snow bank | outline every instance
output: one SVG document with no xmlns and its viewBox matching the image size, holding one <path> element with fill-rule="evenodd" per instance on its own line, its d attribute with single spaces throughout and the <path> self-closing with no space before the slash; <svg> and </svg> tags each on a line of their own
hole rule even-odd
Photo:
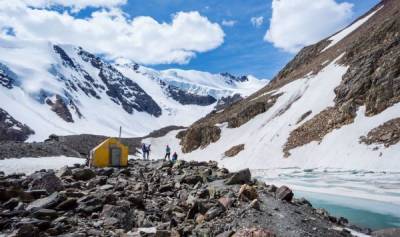
<svg viewBox="0 0 400 237">
<path fill-rule="evenodd" d="M 87 160 L 80 158 L 76 158 L 61 156 L 57 157 L 53 157 L 31 158 L 12 158 L 8 159 L 0 160 L 0 171 L 2 171 L 6 174 L 17 173 L 24 173 L 28 175 L 33 173 L 36 171 L 43 169 L 52 169 L 56 170 L 64 166 L 71 166 L 75 164 L 85 164 Z"/>
</svg>

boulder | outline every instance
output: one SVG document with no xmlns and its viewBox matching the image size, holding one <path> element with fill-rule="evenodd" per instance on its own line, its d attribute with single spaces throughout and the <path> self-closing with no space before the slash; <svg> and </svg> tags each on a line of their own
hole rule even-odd
<svg viewBox="0 0 400 237">
<path fill-rule="evenodd" d="M 65 188 L 64 187 L 61 180 L 53 173 L 55 172 L 40 172 L 32 174 L 29 178 L 33 181 L 29 184 L 30 190 L 32 190 L 43 189 L 50 193 L 63 190 Z"/>
<path fill-rule="evenodd" d="M 229 178 L 225 181 L 225 184 L 230 185 L 243 184 L 247 184 L 251 182 L 251 174 L 249 169 L 243 169 L 245 170 L 241 170 L 235 173 Z"/>
<path fill-rule="evenodd" d="M 280 186 L 282 187 L 278 188 L 275 194 L 275 197 L 280 200 L 284 200 L 288 202 L 291 202 L 293 198 L 294 195 L 291 189 L 286 186 Z"/>
<path fill-rule="evenodd" d="M 72 175 L 72 171 L 71 168 L 67 167 L 69 166 L 65 166 L 61 168 L 56 174 L 57 177 L 71 176 Z"/>
<path fill-rule="evenodd" d="M 71 210 L 77 207 L 78 203 L 77 205 L 77 199 L 75 198 L 69 198 L 57 205 L 56 210 Z"/>
<path fill-rule="evenodd" d="M 243 185 L 242 185 L 239 191 L 239 198 L 246 201 L 251 201 L 258 198 L 258 194 L 256 188 L 252 186 L 245 184 Z"/>
<path fill-rule="evenodd" d="M 223 205 L 219 203 L 215 206 L 210 208 L 205 214 L 205 220 L 208 221 L 209 221 L 219 216 L 226 211 Z"/>
<path fill-rule="evenodd" d="M 203 178 L 201 176 L 197 175 L 186 175 L 184 176 L 183 176 L 180 182 L 183 183 L 189 184 L 193 184 L 193 185 L 203 181 Z"/>
<path fill-rule="evenodd" d="M 26 210 L 29 211 L 35 211 L 39 209 L 48 208 L 52 208 L 56 206 L 60 203 L 64 201 L 66 199 L 64 195 L 62 195 L 57 192 L 54 193 L 47 197 L 36 200 L 32 202 L 27 206 Z"/>
<path fill-rule="evenodd" d="M 38 228 L 37 228 L 32 224 L 24 224 L 20 226 L 19 227 L 18 231 L 17 229 L 14 235 L 16 237 L 39 237 L 39 233 Z"/>
<path fill-rule="evenodd" d="M 91 179 L 95 177 L 96 175 L 94 171 L 88 168 L 83 168 L 81 169 L 77 169 L 73 170 L 73 171 L 72 175 L 75 180 L 79 180 L 86 181 Z"/>
<path fill-rule="evenodd" d="M 134 210 L 129 208 L 119 206 L 109 205 L 105 205 L 102 210 L 101 217 L 105 219 L 104 225 L 109 225 L 114 227 L 112 228 L 118 227 L 122 228 L 125 230 L 129 230 L 133 228 L 135 221 L 135 219 Z"/>
<path fill-rule="evenodd" d="M 36 218 L 40 219 L 51 220 L 56 218 L 60 215 L 55 210 L 51 209 L 40 209 L 34 212 L 33 211 L 33 216 Z"/>
<path fill-rule="evenodd" d="M 261 228 L 249 228 L 251 229 L 245 228 L 247 229 L 242 229 L 236 232 L 232 237 L 276 237 L 276 235 L 272 232 L 270 230 Z"/>
<path fill-rule="evenodd" d="M 225 209 L 229 209 L 232 205 L 234 201 L 234 199 L 227 197 L 222 197 L 218 199 L 218 202 L 222 205 L 223 205 Z"/>
</svg>

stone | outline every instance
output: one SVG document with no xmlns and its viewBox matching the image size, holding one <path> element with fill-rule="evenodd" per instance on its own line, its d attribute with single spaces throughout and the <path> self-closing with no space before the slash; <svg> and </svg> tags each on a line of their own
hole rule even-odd
<svg viewBox="0 0 400 237">
<path fill-rule="evenodd" d="M 52 208 L 56 206 L 60 203 L 64 201 L 66 198 L 65 196 L 60 194 L 57 192 L 54 193 L 47 197 L 36 200 L 32 202 L 27 206 L 26 210 L 29 211 L 34 211 L 39 209 L 48 208 Z"/>
<path fill-rule="evenodd" d="M 58 210 L 71 210 L 75 209 L 78 205 L 77 203 L 77 199 L 75 198 L 68 198 L 68 199 L 64 201 L 57 205 L 55 209 Z"/>
<path fill-rule="evenodd" d="M 278 188 L 274 185 L 270 185 L 269 187 L 268 185 L 267 191 L 271 193 L 275 193 Z"/>
<path fill-rule="evenodd" d="M 63 190 L 65 188 L 64 187 L 61 181 L 54 173 L 55 172 L 39 172 L 33 174 L 28 178 L 32 180 L 33 181 L 29 184 L 30 190 L 32 190 L 43 189 L 50 193 Z"/>
<path fill-rule="evenodd" d="M 19 228 L 15 233 L 15 237 L 39 237 L 39 232 L 37 228 L 32 224 L 24 224 L 19 227 Z"/>
<path fill-rule="evenodd" d="M 119 227 L 123 228 L 125 230 L 129 230 L 133 228 L 135 221 L 135 217 L 134 210 L 129 208 L 111 205 L 106 205 L 104 206 L 100 217 L 105 219 L 105 225 L 110 225 L 114 227 L 116 226 Z"/>
<path fill-rule="evenodd" d="M 32 213 L 35 218 L 49 220 L 57 218 L 59 215 L 56 210 L 50 209 L 40 209 Z"/>
<path fill-rule="evenodd" d="M 17 198 L 11 198 L 11 199 L 4 203 L 3 206 L 3 207 L 7 209 L 12 210 L 16 207 L 17 207 L 19 203 L 19 199 Z"/>
<path fill-rule="evenodd" d="M 267 229 L 257 228 L 251 228 L 249 229 L 241 229 L 231 236 L 234 237 L 276 237 L 276 235 L 274 233 Z"/>
<path fill-rule="evenodd" d="M 218 202 L 222 205 L 223 205 L 225 209 L 229 209 L 232 205 L 234 201 L 234 199 L 227 197 L 222 197 L 218 199 Z"/>
<path fill-rule="evenodd" d="M 291 202 L 293 198 L 294 195 L 291 189 L 286 186 L 282 186 L 278 188 L 275 194 L 275 197 L 280 200 L 285 200 L 283 201 Z"/>
<path fill-rule="evenodd" d="M 203 178 L 201 176 L 197 175 L 187 175 L 183 176 L 180 182 L 183 183 L 195 185 L 196 184 L 203 181 Z"/>
<path fill-rule="evenodd" d="M 261 210 L 260 201 L 258 199 L 254 199 L 254 201 L 253 199 L 249 205 L 249 207 L 257 210 Z"/>
<path fill-rule="evenodd" d="M 218 203 L 219 204 L 209 209 L 205 214 L 205 220 L 208 221 L 209 221 L 219 216 L 226 211 L 225 210 L 224 206 L 222 206 L 222 205 Z"/>
<path fill-rule="evenodd" d="M 69 166 L 65 166 L 61 168 L 56 174 L 57 177 L 61 177 L 70 176 L 72 175 L 72 171 L 71 168 L 67 167 Z"/>
<path fill-rule="evenodd" d="M 256 188 L 252 186 L 245 184 L 243 185 L 242 185 L 239 191 L 239 198 L 246 201 L 251 201 L 258 198 L 258 194 Z"/>
<path fill-rule="evenodd" d="M 74 169 L 72 175 L 75 180 L 79 180 L 86 181 L 91 179 L 95 177 L 96 175 L 94 171 L 88 168 L 84 168 L 82 169 Z"/>
<path fill-rule="evenodd" d="M 251 174 L 249 169 L 243 169 L 245 170 L 241 170 L 235 173 L 229 178 L 225 181 L 225 184 L 230 185 L 242 184 L 246 184 L 250 183 L 251 179 Z"/>
</svg>

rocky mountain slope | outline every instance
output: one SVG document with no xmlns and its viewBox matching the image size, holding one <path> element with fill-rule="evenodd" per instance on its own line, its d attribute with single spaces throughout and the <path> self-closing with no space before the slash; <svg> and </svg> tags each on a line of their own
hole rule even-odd
<svg viewBox="0 0 400 237">
<path fill-rule="evenodd" d="M 395 0 L 384 0 L 346 28 L 329 38 L 305 48 L 264 88 L 233 105 L 210 114 L 194 123 L 188 130 L 170 133 L 167 137 L 147 140 L 148 142 L 163 144 L 169 143 L 181 147 L 187 158 L 199 160 L 215 159 L 232 168 L 249 167 L 254 169 L 272 167 L 331 167 L 379 170 L 400 170 L 398 129 L 400 113 L 400 2 Z M 238 147 L 242 148 L 231 157 L 224 154 L 232 154 L 231 150 Z"/>
<path fill-rule="evenodd" d="M 212 74 L 204 72 L 176 70 L 157 71 L 134 63 L 116 65 L 79 47 L 42 42 L 22 41 L 9 36 L 0 38 L 0 107 L 1 111 L 0 126 L 2 133 L 1 140 L 25 141 L 28 137 L 30 141 L 44 140 L 52 133 L 60 135 L 87 134 L 114 136 L 118 134 L 119 126 L 123 127 L 125 136 L 133 137 L 142 136 L 160 128 L 172 125 L 181 125 L 186 126 L 213 110 L 234 102 L 252 93 L 267 83 L 250 76 L 238 77 L 227 74 Z"/>
<path fill-rule="evenodd" d="M 277 187 L 273 185 L 267 185 L 252 178 L 248 169 L 232 174 L 226 169 L 218 167 L 216 162 L 187 162 L 180 160 L 175 163 L 167 161 L 137 161 L 129 160 L 129 167 L 122 169 L 111 168 L 93 169 L 80 166 L 66 167 L 58 171 L 44 170 L 29 175 L 19 174 L 4 175 L 0 173 L 0 233 L 9 236 L 171 236 L 262 236 L 266 237 L 285 236 L 352 236 L 348 228 L 352 227 L 345 218 L 338 218 L 331 216 L 324 209 L 314 209 L 306 199 L 293 199 L 293 192 L 286 186 Z"/>
</svg>

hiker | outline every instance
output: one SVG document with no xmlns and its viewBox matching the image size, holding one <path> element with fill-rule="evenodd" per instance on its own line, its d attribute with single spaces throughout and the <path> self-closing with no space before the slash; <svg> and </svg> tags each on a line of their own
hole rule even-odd
<svg viewBox="0 0 400 237">
<path fill-rule="evenodd" d="M 149 157 L 151 149 L 151 144 L 149 144 L 146 148 L 146 152 L 147 160 L 149 160 Z"/>
<path fill-rule="evenodd" d="M 166 147 L 166 153 L 164 159 L 165 160 L 168 158 L 169 161 L 170 159 L 171 150 L 168 144 Z"/>
<path fill-rule="evenodd" d="M 172 161 L 174 162 L 178 160 L 178 156 L 176 152 L 175 151 L 172 157 Z"/>
<path fill-rule="evenodd" d="M 142 145 L 142 151 L 143 159 L 146 160 L 147 148 L 146 144 L 144 142 Z"/>
</svg>

